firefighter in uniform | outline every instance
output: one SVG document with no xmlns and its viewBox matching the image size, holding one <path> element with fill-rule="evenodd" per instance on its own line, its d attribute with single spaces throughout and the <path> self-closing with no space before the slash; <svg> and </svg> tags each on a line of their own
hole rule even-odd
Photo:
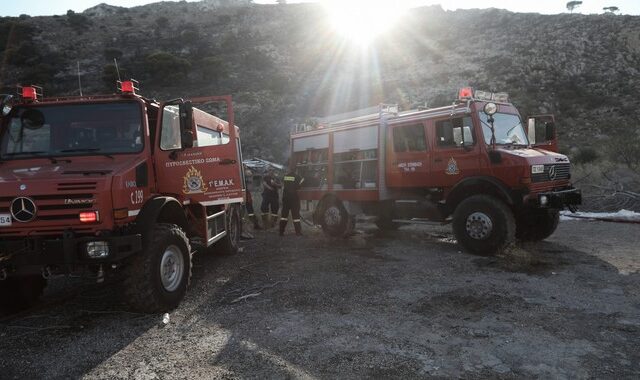
<svg viewBox="0 0 640 380">
<path fill-rule="evenodd" d="M 252 195 L 249 189 L 249 184 L 246 179 L 252 179 L 253 173 L 248 167 L 243 164 L 245 181 L 245 206 L 246 214 L 251 222 L 253 223 L 253 230 L 260 230 L 262 229 L 259 224 L 256 216 L 254 211 Z"/>
<path fill-rule="evenodd" d="M 289 212 L 291 212 L 296 235 L 301 236 L 302 234 L 301 228 L 300 205 L 300 200 L 298 195 L 298 191 L 304 179 L 297 175 L 292 169 L 291 171 L 284 176 L 283 182 L 282 209 L 279 228 L 279 232 L 280 236 L 283 236 L 288 220 Z"/>
<path fill-rule="evenodd" d="M 279 194 L 278 189 L 282 186 L 275 177 L 273 169 L 269 169 L 267 173 L 263 178 L 263 186 L 261 210 L 264 228 L 267 229 L 271 228 L 276 222 L 278 218 L 279 202 Z"/>
<path fill-rule="evenodd" d="M 250 220 L 253 224 L 254 231 L 255 230 L 261 230 L 261 228 L 258 222 L 258 220 L 254 212 L 253 201 L 251 193 L 248 188 L 245 191 L 246 197 L 246 201 L 245 206 L 247 214 Z"/>
</svg>

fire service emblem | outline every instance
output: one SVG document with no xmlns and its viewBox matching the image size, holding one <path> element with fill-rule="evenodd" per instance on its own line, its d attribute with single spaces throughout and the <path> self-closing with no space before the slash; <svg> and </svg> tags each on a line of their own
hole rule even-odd
<svg viewBox="0 0 640 380">
<path fill-rule="evenodd" d="M 459 174 L 459 170 L 457 164 L 457 163 L 453 157 L 451 157 L 447 165 L 446 171 L 445 171 L 447 175 L 455 175 Z"/>
<path fill-rule="evenodd" d="M 207 191 L 207 187 L 204 181 L 200 171 L 195 168 L 192 165 L 183 178 L 184 179 L 183 190 L 183 194 L 192 194 L 203 193 Z"/>
</svg>

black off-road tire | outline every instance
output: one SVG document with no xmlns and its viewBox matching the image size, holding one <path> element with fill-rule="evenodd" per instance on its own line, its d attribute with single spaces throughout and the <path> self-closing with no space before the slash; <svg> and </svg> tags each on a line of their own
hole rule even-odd
<svg viewBox="0 0 640 380">
<path fill-rule="evenodd" d="M 376 205 L 377 211 L 377 217 L 375 223 L 378 228 L 383 231 L 394 231 L 398 229 L 401 225 L 401 223 L 393 222 L 395 214 L 393 206 L 393 202 L 385 201 L 387 202 L 380 202 Z"/>
<path fill-rule="evenodd" d="M 26 276 L 20 276 L 10 277 L 6 280 L 0 281 L 0 311 L 5 312 L 16 312 L 27 308 L 35 304 L 38 299 L 42 296 L 43 291 L 47 284 L 47 280 L 40 275 L 30 275 Z"/>
<path fill-rule="evenodd" d="M 222 254 L 227 255 L 232 255 L 238 252 L 242 230 L 242 219 L 241 219 L 239 207 L 235 205 L 231 205 L 225 217 L 225 225 L 227 233 L 222 239 L 215 244 L 215 249 Z"/>
<path fill-rule="evenodd" d="M 402 223 L 393 222 L 393 220 L 389 217 L 378 217 L 375 223 L 378 228 L 383 231 L 394 231 L 400 228 L 401 224 Z"/>
<path fill-rule="evenodd" d="M 191 279 L 192 269 L 191 261 L 192 255 L 188 238 L 179 226 L 172 224 L 164 224 L 158 223 L 153 227 L 149 245 L 132 260 L 125 269 L 123 285 L 124 298 L 133 310 L 148 313 L 167 312 L 177 307 L 184 296 Z M 163 283 L 161 275 L 163 257 L 168 253 L 169 255 L 177 248 L 182 258 L 182 273 L 179 281 L 175 281 L 175 289 L 168 290 Z"/>
<path fill-rule="evenodd" d="M 455 210 L 453 218 L 453 231 L 459 243 L 468 251 L 473 254 L 487 256 L 501 253 L 515 241 L 515 219 L 512 211 L 502 200 L 486 195 L 474 195 L 462 201 Z"/>
<path fill-rule="evenodd" d="M 324 233 L 328 236 L 333 237 L 342 237 L 348 234 L 352 231 L 352 227 L 353 221 L 350 220 L 348 213 L 342 202 L 338 199 L 334 198 L 330 198 L 323 202 L 320 217 L 320 224 Z"/>
<path fill-rule="evenodd" d="M 544 240 L 553 234 L 557 228 L 559 223 L 559 210 L 555 209 L 548 210 L 534 210 L 530 212 L 522 212 L 517 219 L 516 232 L 516 238 L 521 241 L 525 241 L 532 242 Z"/>
</svg>

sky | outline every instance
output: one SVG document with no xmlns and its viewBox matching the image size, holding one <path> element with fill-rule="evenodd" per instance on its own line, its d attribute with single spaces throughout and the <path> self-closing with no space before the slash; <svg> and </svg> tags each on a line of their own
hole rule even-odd
<svg viewBox="0 0 640 380">
<path fill-rule="evenodd" d="M 102 2 L 112 5 L 130 7 L 155 2 L 151 0 L 29 0 L 22 1 L 15 0 L 3 0 L 0 9 L 0 16 L 17 16 L 21 14 L 27 14 L 32 16 L 64 14 L 70 9 L 76 12 L 80 12 Z M 492 7 L 506 9 L 516 12 L 533 12 L 551 14 L 567 12 L 564 0 L 538 0 L 534 1 L 494 0 L 434 0 L 390 0 L 390 4 L 404 3 L 413 6 L 436 4 L 441 4 L 444 9 L 453 10 L 460 8 L 488 8 Z M 617 6 L 623 14 L 640 15 L 640 0 L 584 0 L 582 5 L 573 13 L 602 13 L 602 7 Z M 275 0 L 254 0 L 255 3 L 275 3 Z M 289 3 L 302 2 L 294 0 L 288 0 Z M 341 0 L 346 2 L 351 0 Z"/>
</svg>

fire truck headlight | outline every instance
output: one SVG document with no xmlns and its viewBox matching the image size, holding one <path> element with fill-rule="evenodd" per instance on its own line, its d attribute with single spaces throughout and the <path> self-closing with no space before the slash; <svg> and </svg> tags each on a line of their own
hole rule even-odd
<svg viewBox="0 0 640 380">
<path fill-rule="evenodd" d="M 543 205 L 543 207 L 548 205 L 548 201 L 549 201 L 548 197 L 545 195 L 541 195 L 539 199 L 539 202 L 542 207 Z"/>
<path fill-rule="evenodd" d="M 483 110 L 485 114 L 490 115 L 494 115 L 497 111 L 497 105 L 494 103 L 493 103 L 489 102 L 491 103 L 486 103 Z"/>
<path fill-rule="evenodd" d="M 10 105 L 6 104 L 2 107 L 2 115 L 5 116 L 6 116 L 11 112 L 12 108 Z"/>
<path fill-rule="evenodd" d="M 107 241 L 94 241 L 86 243 L 86 249 L 88 257 L 93 259 L 97 259 L 104 258 L 108 257 L 110 252 L 109 249 L 109 245 Z"/>
<path fill-rule="evenodd" d="M 531 173 L 534 174 L 539 174 L 544 173 L 544 165 L 532 165 L 531 168 Z"/>
</svg>

